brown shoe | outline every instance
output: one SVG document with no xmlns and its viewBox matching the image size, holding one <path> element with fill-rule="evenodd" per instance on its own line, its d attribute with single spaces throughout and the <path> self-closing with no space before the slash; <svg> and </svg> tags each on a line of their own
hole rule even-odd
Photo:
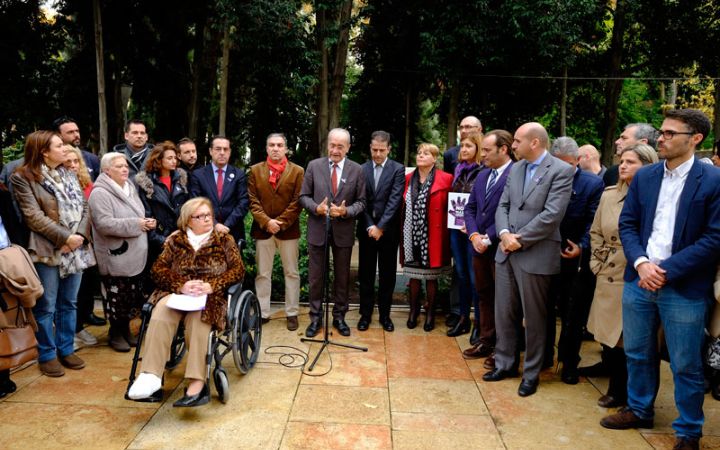
<svg viewBox="0 0 720 450">
<path fill-rule="evenodd" d="M 677 437 L 674 445 L 672 450 L 699 450 L 699 438 L 681 437 Z"/>
<path fill-rule="evenodd" d="M 635 415 L 628 407 L 620 408 L 617 413 L 604 417 L 600 422 L 601 426 L 610 429 L 614 429 L 621 430 L 635 428 L 653 428 L 653 419 L 642 419 Z"/>
<path fill-rule="evenodd" d="M 482 343 L 476 345 L 463 351 L 463 358 L 468 359 L 477 359 L 485 357 L 492 355 L 493 349 L 487 345 Z"/>
<path fill-rule="evenodd" d="M 74 370 L 79 370 L 85 368 L 85 362 L 74 353 L 60 358 L 60 363 L 67 368 Z"/>
<path fill-rule="evenodd" d="M 129 345 L 123 336 L 118 334 L 111 337 L 109 341 L 109 346 L 118 352 L 128 352 L 131 350 Z"/>
<path fill-rule="evenodd" d="M 294 331 L 298 329 L 299 325 L 297 316 L 288 316 L 287 319 L 287 329 L 290 331 Z"/>
<path fill-rule="evenodd" d="M 494 355 L 490 355 L 483 363 L 483 366 L 485 369 L 492 370 L 495 368 L 495 362 Z"/>
<path fill-rule="evenodd" d="M 58 359 L 53 359 L 48 361 L 39 363 L 39 367 L 41 372 L 45 375 L 49 377 L 62 377 L 65 373 L 63 368 L 59 363 Z"/>
</svg>

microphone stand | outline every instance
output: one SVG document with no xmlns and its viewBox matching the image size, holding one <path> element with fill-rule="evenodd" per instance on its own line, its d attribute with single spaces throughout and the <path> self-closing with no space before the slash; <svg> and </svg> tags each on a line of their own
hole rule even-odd
<svg viewBox="0 0 720 450">
<path fill-rule="evenodd" d="M 329 345 L 333 345 L 367 352 L 369 348 L 342 343 L 334 342 L 329 339 L 329 322 L 330 300 L 329 273 L 328 269 L 329 265 L 331 227 L 330 222 L 329 208 L 325 218 L 325 251 L 323 269 L 323 291 L 324 299 L 323 303 L 324 311 L 324 316 L 323 339 L 319 339 L 301 338 L 301 342 L 308 342 L 321 343 L 322 345 L 317 354 L 308 368 L 308 372 L 312 372 L 321 354 Z"/>
</svg>

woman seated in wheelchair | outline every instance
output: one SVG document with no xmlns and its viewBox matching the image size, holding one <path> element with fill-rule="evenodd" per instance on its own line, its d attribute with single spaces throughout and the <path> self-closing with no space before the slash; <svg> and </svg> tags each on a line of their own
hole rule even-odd
<svg viewBox="0 0 720 450">
<path fill-rule="evenodd" d="M 241 280 L 244 274 L 244 268 L 238 248 L 231 235 L 214 231 L 212 204 L 208 199 L 200 197 L 187 201 L 181 209 L 178 221 L 178 230 L 168 237 L 161 254 L 150 271 L 157 287 L 148 301 L 155 304 L 145 338 L 140 374 L 129 389 L 128 397 L 134 400 L 141 400 L 151 396 L 162 388 L 162 376 L 171 351 L 171 344 L 176 333 L 179 322 L 184 319 L 185 329 L 185 339 L 188 349 L 188 354 L 185 377 L 189 382 L 184 395 L 174 406 L 199 406 L 209 402 L 210 394 L 206 379 L 206 357 L 211 330 L 224 330 L 227 305 L 226 289 Z M 204 310 L 188 312 L 170 308 L 166 305 L 172 293 L 192 296 L 208 295 Z"/>
</svg>

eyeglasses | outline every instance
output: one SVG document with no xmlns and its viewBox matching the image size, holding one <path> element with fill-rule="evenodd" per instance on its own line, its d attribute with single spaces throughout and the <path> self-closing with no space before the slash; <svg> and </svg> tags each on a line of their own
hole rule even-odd
<svg viewBox="0 0 720 450">
<path fill-rule="evenodd" d="M 204 214 L 194 215 L 190 218 L 197 220 L 207 220 L 212 218 L 213 217 L 212 214 L 208 213 L 206 213 Z"/>
<path fill-rule="evenodd" d="M 697 133 L 692 132 L 682 132 L 671 130 L 657 130 L 663 138 L 665 141 L 673 139 L 676 135 L 693 135 Z"/>
</svg>

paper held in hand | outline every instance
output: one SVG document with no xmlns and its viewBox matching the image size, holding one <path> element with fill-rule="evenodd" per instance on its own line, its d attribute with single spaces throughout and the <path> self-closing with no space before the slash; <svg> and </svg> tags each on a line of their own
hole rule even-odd
<svg viewBox="0 0 720 450">
<path fill-rule="evenodd" d="M 167 307 L 178 310 L 185 311 L 195 311 L 204 310 L 207 298 L 206 294 L 199 296 L 193 296 L 181 294 L 171 294 L 166 304 Z"/>
</svg>

